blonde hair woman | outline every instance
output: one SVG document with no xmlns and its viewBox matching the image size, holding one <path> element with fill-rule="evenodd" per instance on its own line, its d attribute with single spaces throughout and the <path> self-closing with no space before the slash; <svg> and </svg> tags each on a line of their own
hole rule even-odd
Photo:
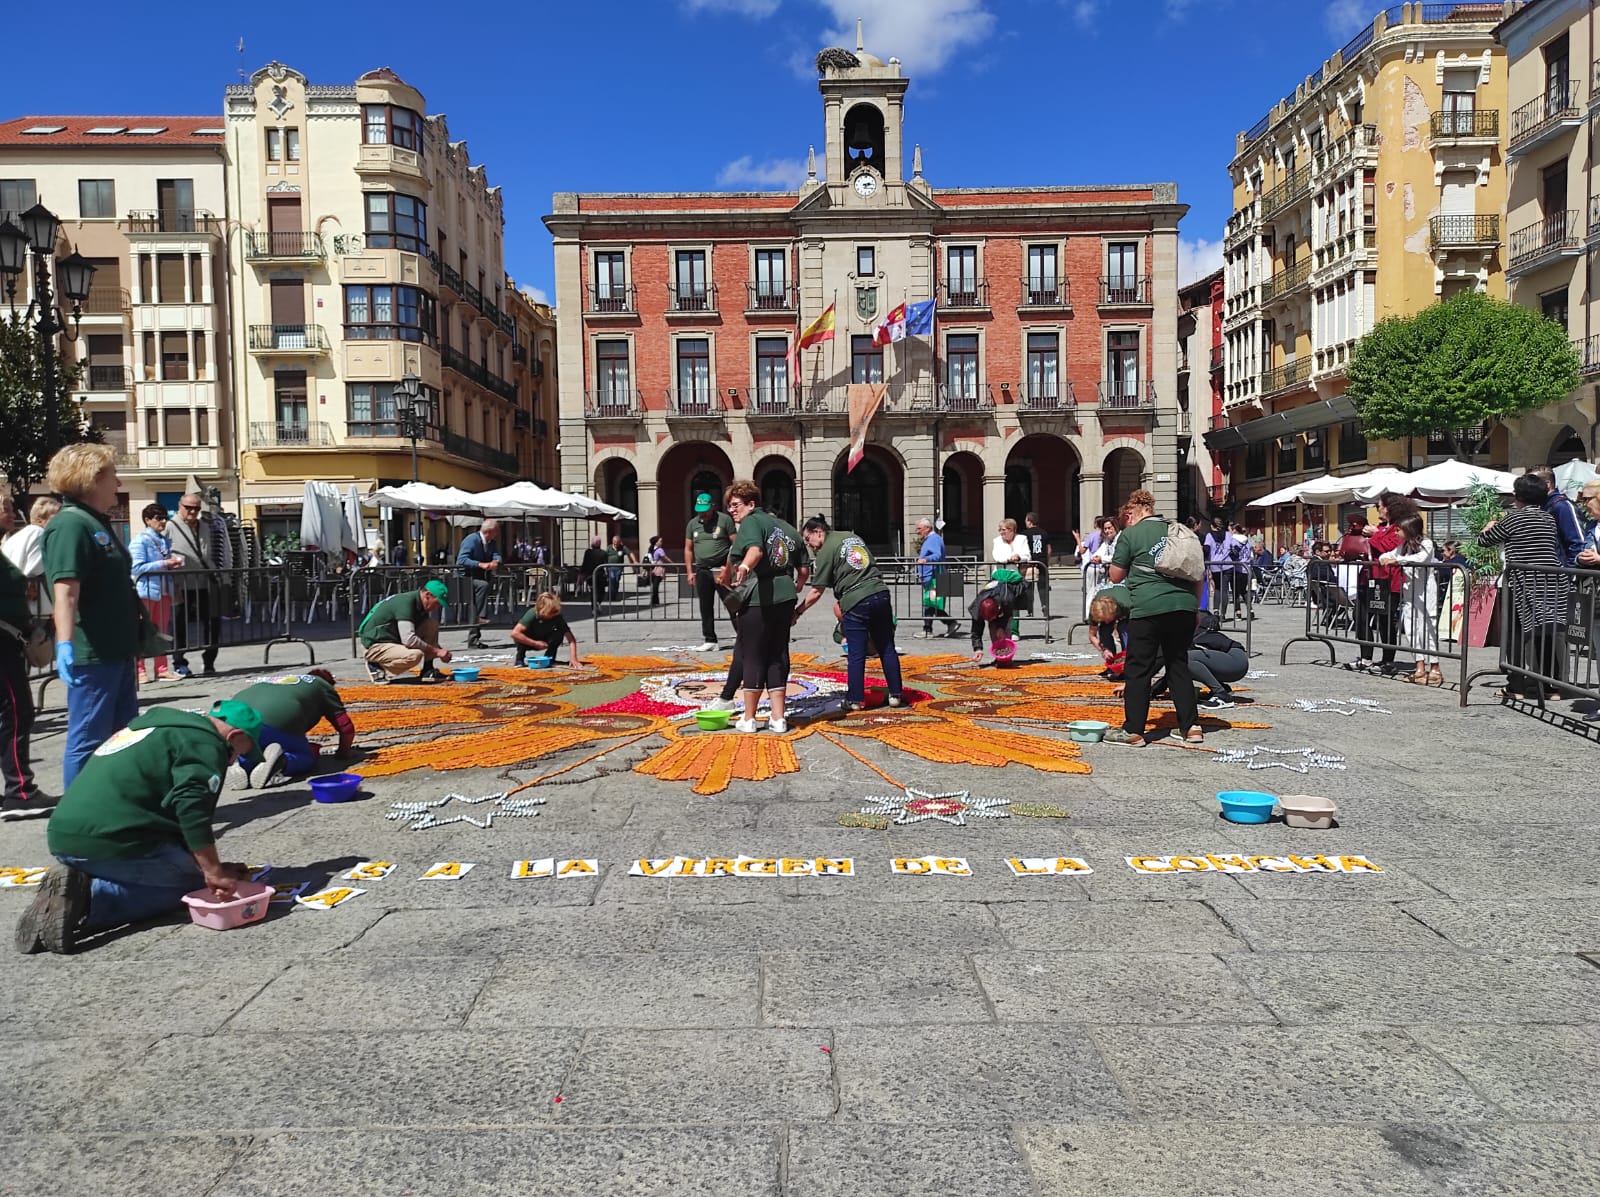
<svg viewBox="0 0 1600 1197">
<path fill-rule="evenodd" d="M 28 581 L 28 597 L 35 613 L 42 616 L 50 616 L 53 606 L 47 588 L 37 585 L 43 576 L 42 541 L 44 528 L 52 517 L 61 509 L 61 503 L 53 497 L 43 496 L 34 501 L 29 510 L 29 522 L 5 538 L 2 551 Z"/>
<path fill-rule="evenodd" d="M 63 786 L 69 786 L 90 754 L 138 713 L 134 665 L 143 637 L 144 613 L 132 583 L 130 554 L 109 521 L 118 501 L 119 484 L 113 449 L 105 445 L 81 443 L 61 448 L 49 462 L 46 483 L 62 498 L 62 507 L 44 530 L 42 553 L 45 575 L 53 594 L 57 674 L 68 688 L 68 720 Z M 79 603 L 84 594 L 93 594 L 93 602 Z"/>
<path fill-rule="evenodd" d="M 532 607 L 511 630 L 511 638 L 517 646 L 516 663 L 523 666 L 530 651 L 552 663 L 559 645 L 564 638 L 570 649 L 570 663 L 574 668 L 582 666 L 576 639 L 562 615 L 562 605 L 558 596 L 553 592 L 545 591 L 536 596 Z"/>
</svg>

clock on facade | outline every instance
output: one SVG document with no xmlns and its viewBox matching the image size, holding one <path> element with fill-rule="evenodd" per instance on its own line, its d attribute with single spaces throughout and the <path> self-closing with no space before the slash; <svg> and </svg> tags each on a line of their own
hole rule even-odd
<svg viewBox="0 0 1600 1197">
<path fill-rule="evenodd" d="M 870 197 L 876 192 L 877 186 L 876 178 L 871 174 L 863 172 L 857 175 L 854 181 L 854 189 L 858 195 L 864 198 Z"/>
</svg>

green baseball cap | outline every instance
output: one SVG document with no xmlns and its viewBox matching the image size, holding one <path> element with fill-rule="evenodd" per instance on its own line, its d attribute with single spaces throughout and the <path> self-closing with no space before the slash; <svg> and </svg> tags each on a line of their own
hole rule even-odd
<svg viewBox="0 0 1600 1197">
<path fill-rule="evenodd" d="M 448 588 L 441 580 L 430 580 L 421 588 L 426 592 L 432 595 L 442 603 L 448 601 Z"/>
<path fill-rule="evenodd" d="M 221 720 L 237 730 L 245 733 L 255 745 L 263 720 L 262 715 L 253 707 L 236 699 L 215 701 L 208 714 Z"/>
<path fill-rule="evenodd" d="M 712 509 L 714 505 L 713 496 L 708 493 L 702 493 L 697 496 L 695 503 L 694 510 L 697 514 L 704 513 Z"/>
</svg>

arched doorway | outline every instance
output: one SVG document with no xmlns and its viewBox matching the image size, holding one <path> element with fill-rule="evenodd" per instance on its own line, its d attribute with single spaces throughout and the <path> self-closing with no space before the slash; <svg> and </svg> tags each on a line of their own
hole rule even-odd
<svg viewBox="0 0 1600 1197">
<path fill-rule="evenodd" d="M 983 512 L 983 463 L 976 454 L 964 451 L 955 453 L 945 460 L 941 473 L 941 516 L 946 523 L 943 532 L 947 553 L 953 554 L 978 551 L 984 543 Z"/>
<path fill-rule="evenodd" d="M 799 527 L 795 480 L 792 466 L 787 459 L 779 457 L 768 457 L 757 463 L 754 472 L 754 480 L 761 493 L 763 509 Z"/>
<path fill-rule="evenodd" d="M 1114 450 L 1104 459 L 1103 504 L 1105 513 L 1115 515 L 1129 496 L 1140 487 L 1145 465 L 1142 454 L 1130 448 L 1119 448 Z"/>
<path fill-rule="evenodd" d="M 903 472 L 897 457 L 880 446 L 868 445 L 863 458 L 852 471 L 847 469 L 848 450 L 840 454 L 835 466 L 832 483 L 832 522 L 834 526 L 854 531 L 879 555 L 896 555 L 904 549 Z"/>
<path fill-rule="evenodd" d="M 1024 437 L 1014 445 L 1006 459 L 1005 516 L 1016 520 L 1020 528 L 1029 512 L 1037 513 L 1041 524 L 1056 540 L 1080 526 L 1081 518 L 1078 508 L 1080 462 L 1074 447 L 1062 438 L 1047 434 L 1032 434 Z"/>
<path fill-rule="evenodd" d="M 1569 426 L 1564 426 L 1554 440 L 1546 463 L 1553 468 L 1574 460 L 1582 461 L 1586 459 L 1587 451 L 1583 439 L 1576 430 Z"/>
<path fill-rule="evenodd" d="M 603 462 L 596 471 L 595 482 L 596 492 L 603 501 L 631 512 L 638 513 L 638 496 L 637 473 L 631 462 L 622 458 L 612 458 Z M 620 532 L 630 543 L 636 542 L 638 535 L 638 520 L 619 520 L 612 523 L 611 532 Z"/>
<path fill-rule="evenodd" d="M 725 453 L 713 443 L 696 441 L 677 444 L 664 454 L 657 468 L 657 532 L 664 536 L 668 545 L 678 543 L 693 514 L 694 496 L 708 492 L 720 508 L 724 490 L 734 479 L 734 470 Z"/>
</svg>

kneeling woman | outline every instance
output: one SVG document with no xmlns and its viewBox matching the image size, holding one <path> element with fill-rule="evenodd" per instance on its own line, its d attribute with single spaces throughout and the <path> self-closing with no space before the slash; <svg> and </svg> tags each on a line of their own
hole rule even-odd
<svg viewBox="0 0 1600 1197">
<path fill-rule="evenodd" d="M 894 616 L 889 592 L 864 542 L 851 532 L 831 531 L 822 517 L 813 517 L 802 526 L 802 535 L 815 563 L 809 590 L 795 610 L 795 619 L 821 599 L 826 589 L 832 586 L 847 648 L 847 704 L 852 710 L 865 707 L 865 665 L 870 644 L 876 648 L 888 691 L 888 704 L 894 708 L 903 705 L 900 662 L 894 642 Z"/>
<path fill-rule="evenodd" d="M 524 665 L 530 651 L 553 665 L 559 644 L 564 640 L 570 648 L 570 665 L 576 668 L 582 666 L 576 639 L 562 615 L 562 605 L 558 596 L 546 590 L 536 597 L 533 605 L 510 631 L 511 638 L 517 646 L 516 665 Z"/>
</svg>

